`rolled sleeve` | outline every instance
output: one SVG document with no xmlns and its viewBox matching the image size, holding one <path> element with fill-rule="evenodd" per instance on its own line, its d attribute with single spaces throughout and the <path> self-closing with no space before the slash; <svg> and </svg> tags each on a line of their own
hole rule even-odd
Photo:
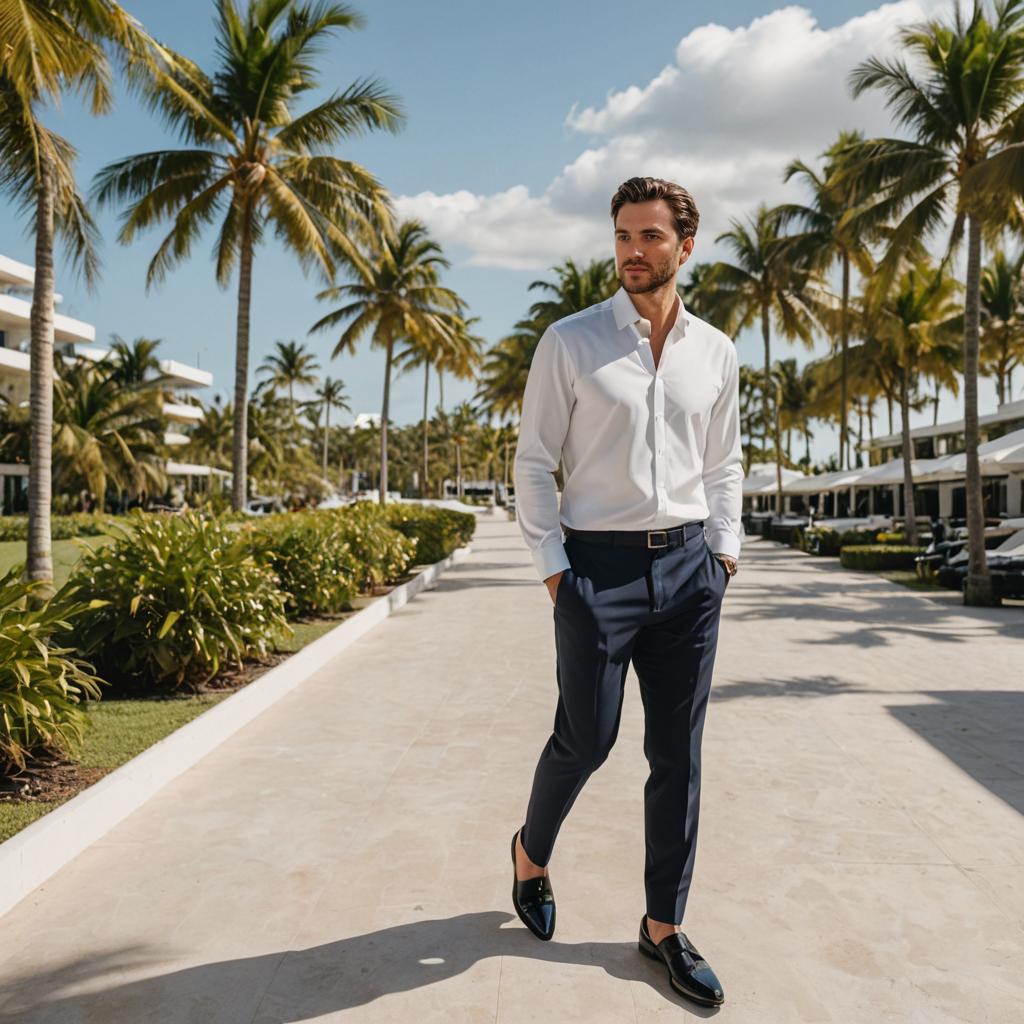
<svg viewBox="0 0 1024 1024">
<path fill-rule="evenodd" d="M 741 546 L 742 483 L 745 476 L 743 468 L 739 407 L 739 366 L 737 353 L 732 349 L 724 385 L 713 405 L 709 420 L 702 470 L 702 480 L 709 513 L 706 522 L 707 540 L 713 552 L 725 554 L 738 559 Z"/>
<path fill-rule="evenodd" d="M 556 331 L 549 327 L 539 341 L 532 360 L 524 391 L 518 439 L 514 463 L 516 512 L 521 533 L 530 551 L 537 572 L 541 581 L 571 566 L 564 547 L 560 522 L 557 491 L 553 474 L 558 467 L 575 399 L 573 366 L 563 343 Z"/>
</svg>

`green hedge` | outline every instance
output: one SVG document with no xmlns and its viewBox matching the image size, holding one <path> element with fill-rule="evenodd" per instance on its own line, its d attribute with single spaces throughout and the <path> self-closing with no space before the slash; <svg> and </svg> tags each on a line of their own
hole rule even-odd
<svg viewBox="0 0 1024 1024">
<path fill-rule="evenodd" d="M 799 538 L 794 540 L 794 545 L 811 554 L 835 557 L 839 555 L 842 548 L 876 544 L 880 528 L 875 528 L 860 530 L 855 529 L 840 531 L 830 527 L 817 527 L 801 528 Z"/>
<path fill-rule="evenodd" d="M 188 512 L 183 515 L 149 515 L 136 511 L 126 517 L 132 529 L 117 528 L 114 542 L 81 558 L 69 582 L 105 604 L 85 612 L 72 633 L 83 654 L 94 661 L 102 678 L 127 688 L 198 688 L 215 675 L 226 660 L 240 665 L 246 657 L 264 657 L 279 638 L 290 632 L 284 612 L 285 600 L 275 573 L 255 551 L 258 542 L 246 532 L 228 529 L 224 523 Z"/>
<path fill-rule="evenodd" d="M 840 562 L 844 568 L 862 570 L 915 569 L 915 557 L 924 553 L 926 547 L 886 543 L 884 544 L 845 546 L 840 551 Z"/>
<path fill-rule="evenodd" d="M 407 503 L 396 503 L 385 506 L 385 519 L 390 526 L 407 536 L 417 539 L 417 560 L 419 564 L 431 564 L 447 557 L 459 547 L 469 543 L 475 531 L 476 514 L 430 506 Z"/>
<path fill-rule="evenodd" d="M 95 536 L 108 534 L 111 530 L 123 517 L 115 517 L 103 514 L 83 513 L 75 513 L 67 515 L 55 515 L 51 517 L 51 536 L 53 540 L 61 540 L 81 536 Z M 26 541 L 28 534 L 28 520 L 26 516 L 15 515 L 13 516 L 0 516 L 0 541 Z"/>
</svg>

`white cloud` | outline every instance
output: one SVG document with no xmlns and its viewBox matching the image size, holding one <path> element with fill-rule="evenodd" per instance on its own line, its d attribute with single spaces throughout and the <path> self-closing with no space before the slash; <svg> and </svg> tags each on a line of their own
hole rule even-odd
<svg viewBox="0 0 1024 1024">
<path fill-rule="evenodd" d="M 796 185 L 782 185 L 782 169 L 794 156 L 813 161 L 842 128 L 857 128 L 868 134 L 892 132 L 880 95 L 872 91 L 854 102 L 846 84 L 850 70 L 869 55 L 885 56 L 893 51 L 896 29 L 949 6 L 949 0 L 903 0 L 882 6 L 827 30 L 820 27 L 811 11 L 795 5 L 781 8 L 734 29 L 711 23 L 692 30 L 676 46 L 675 63 L 665 67 L 648 83 L 609 93 L 602 105 L 570 110 L 566 124 L 591 142 L 538 196 L 520 184 L 490 196 L 461 191 L 444 195 L 426 192 L 397 199 L 400 215 L 421 217 L 444 245 L 469 249 L 471 265 L 541 270 L 569 255 L 585 258 L 609 253 L 611 239 L 607 206 L 618 183 L 638 173 L 678 180 L 694 194 L 701 212 L 697 259 L 709 258 L 714 236 L 727 227 L 729 217 L 746 215 L 761 201 L 772 204 L 795 195 Z"/>
</svg>

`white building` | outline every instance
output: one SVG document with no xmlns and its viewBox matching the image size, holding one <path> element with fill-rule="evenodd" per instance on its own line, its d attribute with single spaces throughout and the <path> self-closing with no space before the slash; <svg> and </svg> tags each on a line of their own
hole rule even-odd
<svg viewBox="0 0 1024 1024">
<path fill-rule="evenodd" d="M 0 396 L 14 404 L 28 403 L 29 398 L 30 362 L 30 317 L 34 267 L 0 255 Z M 212 386 L 213 375 L 209 372 L 172 359 L 163 359 L 158 362 L 167 387 L 163 411 L 170 423 L 164 439 L 168 445 L 187 445 L 188 437 L 183 429 L 203 419 L 203 409 L 187 399 L 194 391 Z M 70 356 L 102 360 L 111 350 L 95 346 L 96 331 L 93 325 L 55 311 L 54 322 L 54 347 Z M 2 512 L 10 511 L 27 485 L 27 464 L 0 464 Z M 197 475 L 209 475 L 209 468 L 169 462 L 168 469 L 172 476 L 189 477 L 198 474 L 189 472 L 174 472 L 182 469 L 203 470 Z M 55 308 L 62 300 L 62 296 L 55 294 Z"/>
</svg>

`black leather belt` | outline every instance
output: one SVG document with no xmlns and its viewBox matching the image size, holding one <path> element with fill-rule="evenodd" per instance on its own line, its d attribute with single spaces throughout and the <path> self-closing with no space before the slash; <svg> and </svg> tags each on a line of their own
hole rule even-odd
<svg viewBox="0 0 1024 1024">
<path fill-rule="evenodd" d="M 637 546 L 649 548 L 671 548 L 681 545 L 696 532 L 703 529 L 704 521 L 695 521 L 664 530 L 643 530 L 637 531 L 615 530 L 600 531 L 578 530 L 562 524 L 562 528 L 569 537 L 574 537 L 586 542 L 600 543 L 618 546 Z"/>
</svg>

